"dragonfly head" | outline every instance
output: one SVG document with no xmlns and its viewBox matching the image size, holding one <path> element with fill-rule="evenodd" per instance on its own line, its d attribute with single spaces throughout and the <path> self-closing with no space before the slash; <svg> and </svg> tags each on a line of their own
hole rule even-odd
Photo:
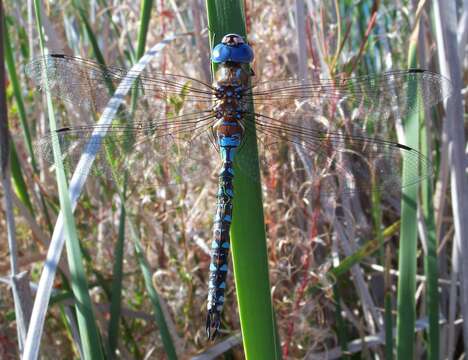
<svg viewBox="0 0 468 360">
<path fill-rule="evenodd" d="M 245 43 L 244 38 L 243 40 L 242 36 L 235 34 L 231 33 L 233 34 L 228 34 L 224 36 L 221 42 L 223 44 L 231 46 L 237 46 Z"/>
<path fill-rule="evenodd" d="M 228 62 L 239 63 L 248 63 L 252 62 L 254 56 L 252 48 L 248 45 L 240 35 L 234 34 L 226 34 L 223 38 L 220 44 L 216 45 L 213 50 L 211 58 L 214 63 L 224 63 Z"/>
</svg>

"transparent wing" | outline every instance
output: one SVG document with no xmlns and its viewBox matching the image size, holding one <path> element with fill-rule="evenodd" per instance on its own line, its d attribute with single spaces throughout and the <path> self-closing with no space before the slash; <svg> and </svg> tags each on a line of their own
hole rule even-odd
<svg viewBox="0 0 468 360">
<path fill-rule="evenodd" d="M 433 105 L 451 94 L 451 82 L 440 75 L 421 70 L 408 70 L 358 77 L 314 82 L 294 79 L 261 83 L 253 86 L 247 101 L 252 100 L 255 106 L 255 114 L 245 114 L 246 136 L 256 136 L 260 149 L 260 158 L 270 172 L 281 164 L 288 167 L 287 176 L 293 176 L 304 184 L 318 186 L 320 193 L 331 194 L 366 192 L 377 190 L 394 193 L 431 175 L 432 169 L 430 162 L 416 150 L 396 142 L 395 118 L 407 116 L 413 112 Z M 241 148 L 238 155 L 241 170 L 255 177 L 255 165 Z M 404 158 L 414 170 L 402 178 L 402 162 Z M 289 156 L 287 166 L 284 156 Z"/>
<path fill-rule="evenodd" d="M 367 193 L 378 191 L 390 194 L 398 194 L 402 188 L 417 183 L 432 174 L 432 167 L 428 159 L 414 149 L 399 143 L 366 136 L 356 130 L 354 133 L 338 132 L 325 131 L 303 127 L 301 118 L 289 118 L 288 123 L 263 115 L 255 114 L 250 124 L 246 124 L 246 136 L 254 136 L 253 127 L 254 123 L 261 162 L 271 175 L 283 168 L 283 174 L 291 178 L 291 184 L 297 184 L 298 188 L 313 189 L 314 193 L 330 196 L 337 196 L 342 194 Z M 254 164 L 242 147 L 238 155 L 241 171 L 255 178 Z M 413 170 L 402 179 L 402 164 L 404 158 Z"/>
<path fill-rule="evenodd" d="M 48 135 L 38 140 L 37 149 L 52 165 L 54 161 L 52 149 L 53 141 L 58 141 L 61 146 L 64 164 L 70 172 L 74 170 L 83 152 L 90 151 L 93 147 L 102 146 L 91 169 L 80 169 L 110 179 L 119 180 L 125 170 L 130 171 L 131 175 L 149 179 L 159 170 L 161 176 L 165 174 L 167 183 L 186 181 L 195 176 L 196 168 L 202 168 L 207 152 L 203 150 L 210 145 L 209 130 L 214 121 L 211 108 L 213 90 L 211 86 L 195 79 L 186 76 L 165 74 L 149 71 L 138 73 L 119 67 L 106 67 L 94 61 L 60 54 L 53 54 L 35 59 L 27 65 L 27 72 L 40 88 L 49 90 L 54 97 L 81 106 L 90 107 L 93 112 L 98 113 L 106 105 L 118 84 L 126 77 L 135 78 L 132 87 L 140 91 L 137 113 L 133 117 L 123 112 L 119 113 L 120 119 L 115 119 L 109 130 L 88 124 L 78 125 L 84 118 L 61 122 L 61 128 L 53 135 Z"/>
<path fill-rule="evenodd" d="M 127 121 L 123 124 L 114 123 L 107 131 L 98 125 L 88 126 L 65 127 L 41 138 L 36 145 L 37 150 L 48 163 L 54 164 L 53 152 L 52 148 L 54 141 L 58 142 L 61 148 L 64 165 L 70 173 L 74 171 L 83 153 L 88 153 L 96 147 L 101 147 L 94 163 L 89 167 L 81 168 L 82 173 L 89 170 L 92 175 L 102 176 L 108 179 L 120 181 L 125 169 L 132 176 L 147 180 L 147 185 L 154 181 L 162 185 L 184 182 L 200 174 L 200 170 L 206 165 L 207 149 L 210 145 L 206 135 L 216 120 L 211 111 L 205 111 L 179 116 L 169 117 L 152 122 L 149 120 L 133 122 L 130 126 Z"/>
<path fill-rule="evenodd" d="M 38 87 L 48 89 L 54 97 L 80 105 L 90 105 L 94 111 L 99 111 L 106 105 L 117 85 L 126 77 L 135 78 L 132 87 L 140 90 L 148 99 L 161 99 L 166 100 L 174 96 L 183 96 L 185 101 L 194 101 L 206 104 L 211 102 L 213 91 L 211 86 L 193 78 L 180 75 L 173 75 L 147 71 L 133 74 L 131 70 L 112 66 L 106 67 L 96 62 L 82 58 L 58 54 L 53 54 L 35 59 L 26 66 L 26 72 L 35 82 Z"/>
<path fill-rule="evenodd" d="M 398 70 L 379 74 L 312 81 L 305 79 L 290 79 L 257 83 L 249 90 L 249 94 L 258 112 L 265 113 L 262 108 L 274 106 L 276 112 L 293 113 L 299 108 L 315 115 L 320 114 L 331 116 L 337 112 L 354 113 L 358 116 L 364 116 L 370 114 L 387 117 L 392 114 L 404 117 L 411 113 L 421 105 L 415 100 L 422 99 L 424 105 L 429 107 L 439 102 L 450 95 L 452 89 L 450 81 L 442 76 L 425 70 L 414 69 L 410 70 Z"/>
</svg>

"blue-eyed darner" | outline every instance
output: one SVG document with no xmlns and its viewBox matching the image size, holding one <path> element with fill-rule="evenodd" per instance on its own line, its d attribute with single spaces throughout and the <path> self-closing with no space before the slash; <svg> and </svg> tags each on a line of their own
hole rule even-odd
<svg viewBox="0 0 468 360">
<path fill-rule="evenodd" d="M 376 75 L 353 77 L 339 77 L 329 80 L 290 79 L 255 83 L 251 86 L 253 50 L 239 35 L 229 34 L 213 50 L 212 61 L 219 64 L 212 85 L 185 76 L 151 72 L 141 75 L 135 73 L 133 87 L 143 95 L 143 105 L 134 117 L 122 112 L 106 135 L 101 160 L 96 167 L 96 172 L 114 177 L 134 167 L 150 173 L 164 162 L 159 177 L 170 183 L 174 180 L 170 174 L 171 169 L 177 176 L 177 181 L 187 179 L 199 169 L 198 164 L 208 159 L 207 149 L 197 143 L 212 144 L 221 157 L 222 165 L 218 175 L 219 183 L 210 268 L 206 330 L 209 337 L 214 338 L 218 332 L 224 297 L 230 241 L 229 234 L 232 215 L 234 159 L 243 158 L 240 170 L 255 177 L 256 171 L 250 168 L 247 153 L 242 145 L 250 137 L 256 135 L 263 160 L 289 143 L 298 154 L 293 171 L 313 188 L 316 196 L 337 196 L 359 192 L 384 191 L 389 194 L 431 175 L 431 165 L 416 149 L 382 138 L 394 131 L 391 120 L 407 116 L 417 110 L 422 103 L 426 106 L 434 105 L 450 93 L 450 83 L 439 75 L 423 70 L 399 70 Z M 28 71 L 40 87 L 46 88 L 59 98 L 82 105 L 95 112 L 99 112 L 107 101 L 112 88 L 125 77 L 132 76 L 132 72 L 116 67 L 105 67 L 92 61 L 55 53 L 36 60 L 28 66 Z M 63 126 L 54 135 L 41 138 L 38 147 L 45 158 L 52 160 L 52 139 L 58 139 L 64 154 L 64 162 L 72 168 L 76 163 L 85 144 L 93 143 L 93 135 L 101 130 L 97 125 Z M 415 171 L 402 180 L 401 174 L 402 158 L 414 165 Z M 255 105 L 255 113 L 251 109 L 250 104 Z"/>
</svg>

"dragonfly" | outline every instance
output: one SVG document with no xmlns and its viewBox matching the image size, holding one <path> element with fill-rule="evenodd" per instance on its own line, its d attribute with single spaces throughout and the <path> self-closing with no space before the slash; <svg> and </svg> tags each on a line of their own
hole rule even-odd
<svg viewBox="0 0 468 360">
<path fill-rule="evenodd" d="M 132 89 L 139 92 L 143 104 L 135 114 L 121 113 L 105 133 L 99 160 L 94 164 L 93 173 L 113 177 L 126 171 L 132 174 L 134 166 L 148 176 L 158 172 L 159 187 L 204 176 L 203 167 L 218 164 L 218 186 L 209 271 L 206 330 L 209 340 L 219 335 L 226 288 L 230 242 L 230 229 L 233 216 L 234 168 L 255 181 L 259 181 L 258 163 L 252 159 L 252 152 L 246 144 L 253 140 L 258 144 L 261 163 L 269 164 L 277 153 L 288 146 L 295 160 L 291 174 L 310 186 L 315 195 L 335 198 L 378 191 L 388 196 L 397 190 L 417 183 L 432 174 L 431 162 L 414 148 L 386 138 L 396 135 L 393 124 L 397 120 L 434 105 L 450 95 L 451 89 L 450 81 L 438 74 L 422 69 L 395 70 L 378 74 L 359 76 L 338 76 L 331 79 L 305 79 L 291 78 L 257 82 L 251 67 L 254 56 L 253 48 L 239 34 L 227 34 L 212 50 L 211 59 L 217 66 L 211 84 L 191 77 L 152 71 L 134 74 L 125 68 L 103 65 L 94 61 L 62 54 L 50 54 L 29 63 L 26 71 L 36 84 L 67 104 L 77 104 L 94 113 L 99 113 L 110 98 L 113 89 L 125 78 L 133 79 Z M 36 148 L 53 164 L 52 145 L 57 140 L 62 150 L 64 164 L 73 169 L 85 147 L 93 144 L 94 135 L 102 130 L 97 124 L 69 124 L 40 139 Z M 414 170 L 401 177 L 403 160 Z"/>
</svg>

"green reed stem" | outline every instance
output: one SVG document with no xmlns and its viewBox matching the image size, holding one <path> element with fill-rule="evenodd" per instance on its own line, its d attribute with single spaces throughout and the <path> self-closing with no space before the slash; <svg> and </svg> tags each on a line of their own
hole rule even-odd
<svg viewBox="0 0 468 360">
<path fill-rule="evenodd" d="M 424 259 L 424 268 L 427 279 L 427 286 L 426 299 L 429 324 L 427 332 L 428 340 L 427 358 L 431 360 L 436 360 L 440 358 L 439 352 L 440 348 L 439 343 L 440 339 L 439 330 L 439 309 L 438 258 L 437 250 L 438 246 L 438 241 L 436 233 L 435 214 L 433 198 L 432 177 L 427 177 L 421 184 L 421 191 L 422 213 L 425 225 L 427 240 L 427 253 Z M 425 156 L 430 159 L 430 147 L 428 143 L 428 134 L 427 121 L 432 121 L 429 119 L 425 119 L 420 128 L 421 146 L 421 153 Z"/>
<path fill-rule="evenodd" d="M 7 19 L 4 19 L 4 50 L 5 62 L 8 73 L 8 77 L 10 81 L 16 103 L 21 128 L 29 157 L 31 158 L 31 164 L 34 172 L 38 174 L 39 172 L 31 138 L 30 131 L 27 121 L 27 117 L 23 99 L 23 94 L 19 80 L 16 71 L 16 66 L 13 54 L 12 46 L 9 35 Z M 25 205 L 33 216 L 35 215 L 34 211 L 23 175 L 19 159 L 16 151 L 14 142 L 11 140 L 11 171 L 16 193 L 21 202 Z M 40 201 L 49 230 L 53 230 L 42 192 L 39 192 Z"/>
<path fill-rule="evenodd" d="M 402 197 L 399 260 L 399 269 L 397 307 L 397 359 L 413 358 L 414 350 L 416 307 L 415 301 L 417 258 L 417 226 L 418 222 L 417 215 L 418 189 L 418 184 L 414 184 L 403 189 Z M 407 145 L 415 149 L 419 149 L 419 138 L 420 118 L 422 115 L 420 111 L 415 111 L 404 120 L 405 139 Z M 411 162 L 407 161 L 403 158 L 403 171 L 402 175 L 404 180 L 407 175 L 410 178 L 418 176 L 419 171 L 418 166 Z M 408 86 L 408 92 L 402 96 L 407 96 L 408 100 L 408 106 L 413 106 L 414 109 L 418 108 L 415 103 L 420 101 L 415 83 Z M 410 44 L 408 59 L 408 66 L 413 69 L 416 65 L 416 42 Z"/>
<path fill-rule="evenodd" d="M 231 232 L 233 267 L 245 355 L 247 359 L 266 359 L 271 360 L 280 358 L 279 342 L 276 335 L 276 330 L 271 299 L 268 272 L 268 261 L 260 182 L 256 181 L 239 171 L 239 163 L 242 159 L 238 157 L 235 167 L 233 213 L 233 219 Z M 211 47 L 220 42 L 223 36 L 228 33 L 236 33 L 245 37 L 245 21 L 242 1 L 238 0 L 217 1 L 213 0 L 207 0 L 208 23 L 209 23 Z M 258 161 L 258 153 L 255 135 L 246 139 L 242 151 Z M 248 120 L 248 126 L 254 126 Z M 258 164 L 256 170 L 259 179 Z M 251 129 L 254 135 L 255 129 Z"/>
</svg>

